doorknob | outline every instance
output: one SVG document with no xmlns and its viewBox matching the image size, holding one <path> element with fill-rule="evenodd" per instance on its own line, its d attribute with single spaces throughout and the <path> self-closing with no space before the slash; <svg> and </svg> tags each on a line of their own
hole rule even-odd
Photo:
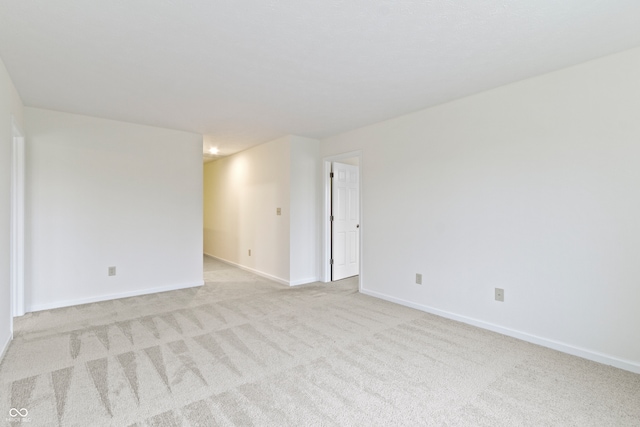
<svg viewBox="0 0 640 427">
<path fill-rule="evenodd" d="M 360 226 L 358 223 L 356 227 L 359 228 Z"/>
</svg>

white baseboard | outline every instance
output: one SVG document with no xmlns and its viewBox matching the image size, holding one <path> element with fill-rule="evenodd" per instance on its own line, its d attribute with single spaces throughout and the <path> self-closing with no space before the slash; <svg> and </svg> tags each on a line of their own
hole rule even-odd
<svg viewBox="0 0 640 427">
<path fill-rule="evenodd" d="M 249 267 L 209 254 L 205 252 L 204 255 L 246 271 L 248 271 L 265 278 L 276 282 L 282 284 L 289 286 L 295 286 L 309 283 L 317 281 L 317 278 L 313 278 L 298 280 L 293 282 Z"/>
<path fill-rule="evenodd" d="M 311 278 L 299 279 L 294 281 L 290 281 L 289 284 L 291 286 L 296 286 L 313 283 L 319 281 L 319 277 L 309 277 Z"/>
<path fill-rule="evenodd" d="M 381 293 L 364 289 L 360 289 L 361 293 L 429 313 L 442 317 L 454 320 L 488 330 L 562 352 L 632 372 L 640 374 L 640 364 L 635 362 L 621 359 L 608 355 L 549 339 L 504 327 L 476 319 L 441 310 L 435 308 L 394 297 Z"/>
<path fill-rule="evenodd" d="M 70 300 L 58 301 L 50 303 L 33 305 L 29 307 L 27 311 L 33 312 L 51 309 L 60 308 L 91 303 L 117 299 L 144 295 L 156 293 L 189 288 L 202 286 L 205 282 L 201 281 L 201 282 L 181 284 L 158 287 L 112 294 L 102 295 L 93 297 Z"/>
<path fill-rule="evenodd" d="M 13 334 L 10 334 L 7 339 L 7 340 L 1 348 L 0 353 L 0 364 L 4 358 L 5 355 L 13 338 Z"/>
<path fill-rule="evenodd" d="M 207 253 L 203 254 L 217 260 L 249 272 L 253 273 L 260 276 L 279 283 L 289 286 L 289 281 L 267 273 L 233 262 Z"/>
</svg>

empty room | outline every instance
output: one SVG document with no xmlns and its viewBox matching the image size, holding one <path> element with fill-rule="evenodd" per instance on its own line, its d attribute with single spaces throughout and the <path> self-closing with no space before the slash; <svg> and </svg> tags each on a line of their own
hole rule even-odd
<svg viewBox="0 0 640 427">
<path fill-rule="evenodd" d="M 0 426 L 640 426 L 640 3 L 628 0 L 510 1 L 213 1 L 101 2 L 0 0 Z"/>
</svg>

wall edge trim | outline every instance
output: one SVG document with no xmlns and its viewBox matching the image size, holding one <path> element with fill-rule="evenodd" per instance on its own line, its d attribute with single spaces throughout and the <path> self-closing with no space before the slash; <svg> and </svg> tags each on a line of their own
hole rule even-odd
<svg viewBox="0 0 640 427">
<path fill-rule="evenodd" d="M 10 334 L 7 340 L 0 351 L 0 363 L 2 362 L 4 358 L 13 339 L 13 334 Z"/>
<path fill-rule="evenodd" d="M 289 282 L 289 286 L 298 286 L 302 285 L 309 284 L 320 281 L 319 277 L 316 276 L 303 279 L 294 280 Z"/>
<path fill-rule="evenodd" d="M 361 288 L 360 292 L 366 295 L 381 299 L 432 314 L 495 332 L 531 343 L 555 350 L 592 361 L 604 364 L 635 373 L 640 374 L 640 363 L 622 359 L 609 355 L 546 338 L 519 331 L 469 317 L 434 308 L 429 306 L 416 303 L 382 293 Z"/>
<path fill-rule="evenodd" d="M 212 255 L 205 252 L 204 255 L 213 258 L 222 262 L 252 273 L 284 285 L 291 286 L 290 281 L 286 280 L 270 274 L 230 261 L 223 258 Z"/>
<path fill-rule="evenodd" d="M 28 311 L 33 312 L 79 305 L 117 299 L 139 296 L 170 291 L 198 287 L 204 285 L 204 281 L 197 282 L 185 283 L 164 286 L 133 291 L 102 295 L 94 297 L 76 299 L 72 300 L 57 301 L 51 303 L 31 305 Z"/>
</svg>

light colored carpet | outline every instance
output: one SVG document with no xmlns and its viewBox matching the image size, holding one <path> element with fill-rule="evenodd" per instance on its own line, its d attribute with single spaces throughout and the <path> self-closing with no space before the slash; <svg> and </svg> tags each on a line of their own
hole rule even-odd
<svg viewBox="0 0 640 427">
<path fill-rule="evenodd" d="M 0 422 L 8 425 L 61 426 L 312 426 L 640 426 L 640 376 L 359 294 L 356 280 L 288 288 L 205 257 L 205 287 L 40 312 L 16 320 L 16 336 L 0 366 Z M 11 408 L 29 411 L 21 425 L 20 417 Z"/>
</svg>

